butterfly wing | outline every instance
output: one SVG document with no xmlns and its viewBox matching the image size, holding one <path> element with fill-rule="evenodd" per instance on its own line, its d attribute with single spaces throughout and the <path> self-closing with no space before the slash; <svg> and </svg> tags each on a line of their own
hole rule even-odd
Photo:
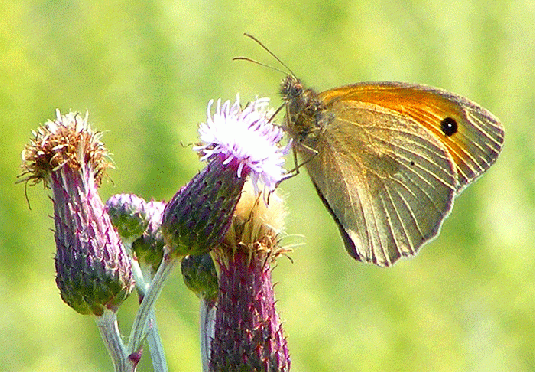
<svg viewBox="0 0 535 372">
<path fill-rule="evenodd" d="M 328 105 L 340 100 L 349 102 L 354 101 L 376 105 L 393 111 L 404 117 L 410 117 L 431 132 L 439 141 L 443 143 L 456 166 L 457 180 L 457 188 L 459 192 L 484 172 L 496 161 L 504 141 L 504 129 L 498 119 L 485 109 L 464 97 L 439 89 L 423 85 L 419 85 L 396 82 L 387 82 L 373 83 L 360 83 L 340 88 L 330 90 L 320 94 L 320 98 Z M 444 126 L 445 122 L 454 125 L 455 130 L 450 132 Z"/>
<path fill-rule="evenodd" d="M 398 258 L 415 254 L 421 245 L 436 236 L 445 217 L 449 214 L 458 185 L 456 167 L 445 145 L 415 119 L 378 105 L 337 96 L 336 99 L 323 100 L 327 107 L 318 124 L 323 129 L 315 136 L 310 136 L 296 148 L 303 158 L 309 158 L 306 168 L 320 196 L 338 224 L 347 250 L 356 259 L 386 266 L 393 264 Z M 310 149 L 315 150 L 315 156 L 310 156 Z"/>
</svg>

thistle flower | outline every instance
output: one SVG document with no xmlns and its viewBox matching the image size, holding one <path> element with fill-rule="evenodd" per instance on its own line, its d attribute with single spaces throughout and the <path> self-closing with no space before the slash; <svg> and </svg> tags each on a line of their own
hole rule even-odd
<svg viewBox="0 0 535 372">
<path fill-rule="evenodd" d="M 287 371 L 291 368 L 287 344 L 279 317 L 276 313 L 272 279 L 272 264 L 277 257 L 287 251 L 279 246 L 279 234 L 282 228 L 285 212 L 280 199 L 272 197 L 269 207 L 264 203 L 248 188 L 244 193 L 237 207 L 231 226 L 222 242 L 211 251 L 218 268 L 218 277 L 219 287 L 214 324 L 207 324 L 207 332 L 213 332 L 210 348 L 209 371 Z"/>
<path fill-rule="evenodd" d="M 55 263 L 57 274 L 56 280 L 62 299 L 79 313 L 101 316 L 105 309 L 115 310 L 128 295 L 133 287 L 130 261 L 99 196 L 97 190 L 106 169 L 110 167 L 105 147 L 100 141 L 101 134 L 91 130 L 85 118 L 73 112 L 63 116 L 57 110 L 57 118 L 53 121 L 49 121 L 34 133 L 34 139 L 23 150 L 22 181 L 31 181 L 35 184 L 41 181 L 53 190 L 56 250 Z"/>
<path fill-rule="evenodd" d="M 289 152 L 289 146 L 283 148 L 278 145 L 284 134 L 282 129 L 271 124 L 266 99 L 258 99 L 241 109 L 238 97 L 233 105 L 228 101 L 222 105 L 218 100 L 215 113 L 211 114 L 212 100 L 208 105 L 207 122 L 200 125 L 199 130 L 201 144 L 195 148 L 208 165 L 174 196 L 165 208 L 162 220 L 162 233 L 165 244 L 165 253 L 162 262 L 154 276 L 151 285 L 140 306 L 138 316 L 134 322 L 129 343 L 131 350 L 138 350 L 149 326 L 150 311 L 170 273 L 179 260 L 188 255 L 203 255 L 220 242 L 228 229 L 246 179 L 250 176 L 257 190 L 261 181 L 267 191 L 273 191 L 285 173 L 282 167 L 284 160 L 283 156 Z"/>
<path fill-rule="evenodd" d="M 217 102 L 215 113 L 211 114 L 212 100 L 208 105 L 207 122 L 200 125 L 199 130 L 201 144 L 194 149 L 201 153 L 201 159 L 208 162 L 207 166 L 200 172 L 181 190 L 173 198 L 166 206 L 162 224 L 163 237 L 172 256 L 181 257 L 189 254 L 200 255 L 206 253 L 221 240 L 227 230 L 247 176 L 251 177 L 256 191 L 260 188 L 258 184 L 263 183 L 266 191 L 272 191 L 284 176 L 283 157 L 288 151 L 289 147 L 281 148 L 278 144 L 284 135 L 282 129 L 271 124 L 269 120 L 270 116 L 267 109 L 268 99 L 257 99 L 242 109 L 237 98 L 234 104 Z"/>
</svg>

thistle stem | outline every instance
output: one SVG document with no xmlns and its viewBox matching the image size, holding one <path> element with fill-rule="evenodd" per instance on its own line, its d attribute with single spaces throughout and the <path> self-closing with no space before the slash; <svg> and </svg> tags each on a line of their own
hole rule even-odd
<svg viewBox="0 0 535 372">
<path fill-rule="evenodd" d="M 130 354 L 136 353 L 140 348 L 149 328 L 149 327 L 154 328 L 153 318 L 154 314 L 153 308 L 156 301 L 162 290 L 166 280 L 173 269 L 180 260 L 177 258 L 172 258 L 167 255 L 166 254 L 153 279 L 150 287 L 142 301 L 132 327 L 128 346 L 128 350 Z"/>
<path fill-rule="evenodd" d="M 147 339 L 154 371 L 160 372 L 166 372 L 168 371 L 163 344 L 160 337 L 157 325 L 154 306 L 150 308 L 149 321 L 152 325 L 148 330 Z M 150 284 L 145 282 L 145 276 L 144 276 L 137 260 L 132 260 L 132 268 L 133 276 L 136 282 L 136 288 L 140 297 L 145 298 L 147 293 L 150 288 Z M 150 277 L 148 273 L 146 276 Z"/>
<path fill-rule="evenodd" d="M 106 309 L 101 316 L 96 317 L 96 322 L 104 342 L 107 348 L 114 365 L 114 370 L 117 372 L 130 372 L 136 370 L 133 362 L 129 360 L 127 351 L 121 338 L 117 322 L 116 314 L 113 310 Z"/>
</svg>

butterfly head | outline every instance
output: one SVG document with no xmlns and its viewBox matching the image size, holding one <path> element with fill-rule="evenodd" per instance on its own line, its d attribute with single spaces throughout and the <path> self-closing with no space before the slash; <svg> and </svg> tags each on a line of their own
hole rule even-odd
<svg viewBox="0 0 535 372">
<path fill-rule="evenodd" d="M 283 80 L 280 91 L 282 95 L 286 101 L 295 100 L 302 96 L 304 91 L 303 86 L 301 80 L 292 75 L 287 75 Z"/>
<path fill-rule="evenodd" d="M 318 99 L 316 92 L 311 89 L 305 89 L 302 84 L 301 80 L 292 75 L 287 75 L 281 85 L 280 91 L 286 106 L 286 120 L 287 130 L 290 136 L 297 142 L 301 142 L 307 138 L 314 131 L 318 124 L 318 115 L 322 110 L 323 106 L 322 102 Z"/>
</svg>

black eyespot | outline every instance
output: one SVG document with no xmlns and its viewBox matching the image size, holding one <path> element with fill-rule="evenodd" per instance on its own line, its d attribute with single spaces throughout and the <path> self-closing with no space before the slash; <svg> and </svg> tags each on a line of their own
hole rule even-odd
<svg viewBox="0 0 535 372">
<path fill-rule="evenodd" d="M 410 166 L 415 166 L 415 162 L 411 160 L 410 162 Z"/>
<path fill-rule="evenodd" d="M 457 133 L 458 127 L 457 121 L 451 117 L 445 117 L 440 123 L 440 127 L 445 136 L 449 137 L 456 133 Z"/>
</svg>

